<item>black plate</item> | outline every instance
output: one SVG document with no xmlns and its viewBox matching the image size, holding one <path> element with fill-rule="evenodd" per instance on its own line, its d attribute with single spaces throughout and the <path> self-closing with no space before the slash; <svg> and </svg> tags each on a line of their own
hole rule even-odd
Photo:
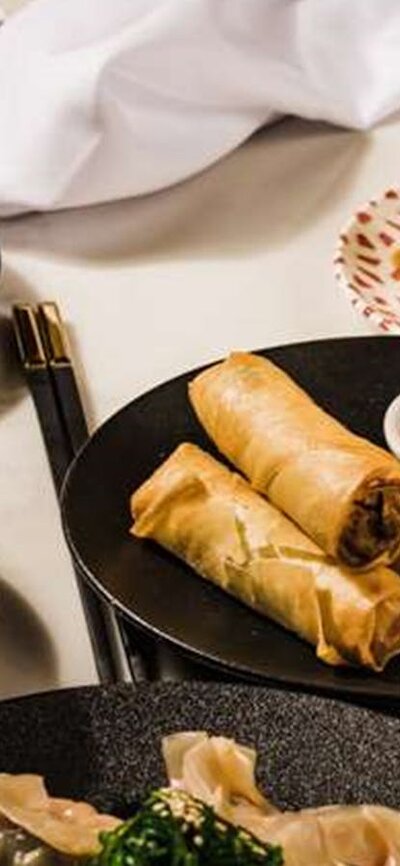
<svg viewBox="0 0 400 866">
<path fill-rule="evenodd" d="M 181 441 L 191 440 L 213 452 L 212 446 L 196 420 L 187 399 L 187 384 L 194 375 L 193 371 L 158 387 L 130 403 L 101 427 L 78 457 L 69 474 L 63 495 L 63 515 L 65 532 L 74 557 L 84 575 L 125 614 L 137 624 L 163 637 L 205 661 L 246 677 L 255 677 L 315 689 L 326 689 L 371 696 L 400 697 L 400 659 L 391 661 L 384 674 L 377 675 L 364 671 L 330 668 L 317 660 L 312 648 L 290 633 L 252 611 L 197 576 L 186 566 L 151 543 L 134 539 L 130 534 L 129 496 L 132 492 Z M 382 420 L 387 405 L 400 390 L 400 345 L 397 338 L 366 337 L 322 341 L 285 346 L 262 352 L 292 374 L 321 404 L 355 431 L 383 445 Z"/>
<path fill-rule="evenodd" d="M 36 772 L 44 776 L 50 792 L 57 795 L 87 799 L 99 807 L 124 816 L 129 813 L 129 805 L 149 789 L 165 782 L 160 750 L 160 737 L 174 731 L 201 729 L 230 736 L 257 749 L 259 756 L 258 774 L 261 785 L 279 808 L 311 807 L 334 802 L 349 803 L 373 802 L 400 808 L 400 782 L 398 770 L 400 755 L 400 720 L 331 700 L 250 686 L 194 683 L 164 684 L 142 687 L 136 691 L 128 686 L 86 688 L 56 692 L 0 703 L 0 772 Z"/>
</svg>

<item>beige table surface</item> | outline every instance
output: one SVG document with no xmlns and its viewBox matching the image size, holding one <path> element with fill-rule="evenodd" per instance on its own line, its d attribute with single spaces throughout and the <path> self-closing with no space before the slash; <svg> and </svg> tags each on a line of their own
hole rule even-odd
<svg viewBox="0 0 400 866">
<path fill-rule="evenodd" d="M 0 223 L 4 270 L 0 293 L 0 697 L 96 680 L 94 668 L 45 455 L 33 407 L 11 354 L 9 318 L 10 305 L 17 300 L 56 299 L 68 321 L 86 406 L 92 429 L 123 404 L 149 387 L 192 366 L 217 358 L 233 348 L 260 347 L 312 338 L 365 333 L 365 325 L 355 315 L 333 281 L 331 259 L 339 227 L 357 205 L 386 186 L 398 182 L 400 120 L 393 119 L 367 135 L 289 119 L 261 133 L 209 171 L 177 187 L 149 197 L 80 210 L 29 216 Z"/>
<path fill-rule="evenodd" d="M 6 15 L 10 14 L 16 11 L 23 6 L 26 5 L 29 0 L 1 0 L 0 6 Z"/>
</svg>

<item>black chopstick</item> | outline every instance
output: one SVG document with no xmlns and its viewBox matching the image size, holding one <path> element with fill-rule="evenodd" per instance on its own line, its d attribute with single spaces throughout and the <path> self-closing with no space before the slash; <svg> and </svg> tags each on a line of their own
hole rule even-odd
<svg viewBox="0 0 400 866">
<path fill-rule="evenodd" d="M 68 352 L 62 320 L 55 303 L 40 304 L 38 312 L 29 304 L 16 304 L 13 308 L 13 320 L 18 345 L 28 385 L 36 408 L 57 495 L 59 496 L 66 472 L 75 455 L 88 437 L 88 430 Z M 118 640 L 118 629 L 109 610 L 86 584 L 74 565 L 76 578 L 90 638 L 98 676 L 102 684 L 126 680 L 125 653 L 115 644 Z"/>
<path fill-rule="evenodd" d="M 74 372 L 66 339 L 66 332 L 57 305 L 53 302 L 46 302 L 38 304 L 37 319 L 44 346 L 59 410 L 74 457 L 89 438 L 89 432 Z"/>
<path fill-rule="evenodd" d="M 57 495 L 59 495 L 66 472 L 73 458 L 73 452 L 65 435 L 65 431 L 59 413 L 54 411 L 54 396 L 51 385 L 47 361 L 34 310 L 29 304 L 16 304 L 13 308 L 13 317 L 15 334 L 26 378 L 35 406 L 43 437 Z"/>
<path fill-rule="evenodd" d="M 90 436 L 69 350 L 65 326 L 58 308 L 54 302 L 41 302 L 37 309 L 37 321 L 45 350 L 51 379 L 60 417 L 62 422 L 74 458 Z M 98 609 L 102 608 L 105 626 L 118 673 L 118 680 L 133 679 L 138 682 L 147 678 L 139 650 L 128 652 L 129 643 L 126 637 L 123 623 L 110 606 L 102 602 L 89 590 L 88 596 L 90 607 L 89 614 L 98 619 Z M 85 589 L 86 583 L 82 582 Z M 92 598 L 97 605 L 92 603 Z"/>
</svg>

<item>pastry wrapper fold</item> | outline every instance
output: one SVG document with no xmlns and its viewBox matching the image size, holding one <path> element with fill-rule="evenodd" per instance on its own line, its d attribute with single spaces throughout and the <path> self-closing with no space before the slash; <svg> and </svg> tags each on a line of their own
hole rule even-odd
<svg viewBox="0 0 400 866">
<path fill-rule="evenodd" d="M 204 732 L 182 732 L 163 739 L 163 752 L 170 783 L 214 807 L 219 815 L 234 824 L 245 828 L 263 841 L 282 845 L 285 866 L 363 866 L 400 866 L 400 812 L 377 805 L 335 805 L 292 811 L 279 812 L 257 789 L 254 776 L 256 753 L 226 737 L 210 736 Z M 243 775 L 248 783 L 243 785 Z"/>
<path fill-rule="evenodd" d="M 131 507 L 135 520 L 132 531 L 138 537 L 151 538 L 186 562 L 199 574 L 251 607 L 292 631 L 315 646 L 318 658 L 332 665 L 357 664 L 379 671 L 400 649 L 400 580 L 392 570 L 380 565 L 367 572 L 356 572 L 336 565 L 284 515 L 251 488 L 247 482 L 194 445 L 185 443 L 178 448 L 132 496 Z"/>
</svg>

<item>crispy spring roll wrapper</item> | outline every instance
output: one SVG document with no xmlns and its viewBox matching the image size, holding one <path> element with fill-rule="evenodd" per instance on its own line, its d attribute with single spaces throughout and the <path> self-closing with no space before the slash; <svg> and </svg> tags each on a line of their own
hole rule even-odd
<svg viewBox="0 0 400 866">
<path fill-rule="evenodd" d="M 316 646 L 317 657 L 330 664 L 361 664 L 378 671 L 400 650 L 400 580 L 394 572 L 380 565 L 363 574 L 333 564 L 314 543 L 280 512 L 252 489 L 246 481 L 191 444 L 182 444 L 131 497 L 131 508 L 135 520 L 132 531 L 136 536 L 153 539 L 185 561 L 199 574 L 261 613 L 266 615 Z"/>
<path fill-rule="evenodd" d="M 350 432 L 316 405 L 310 397 L 288 376 L 270 361 L 252 354 L 234 353 L 227 360 L 208 369 L 195 378 L 189 387 L 190 399 L 200 421 L 221 452 L 249 479 L 252 485 L 292 518 L 324 551 L 353 568 L 365 568 L 376 562 L 388 563 L 394 561 L 400 549 L 400 463 L 385 450 Z"/>
</svg>

